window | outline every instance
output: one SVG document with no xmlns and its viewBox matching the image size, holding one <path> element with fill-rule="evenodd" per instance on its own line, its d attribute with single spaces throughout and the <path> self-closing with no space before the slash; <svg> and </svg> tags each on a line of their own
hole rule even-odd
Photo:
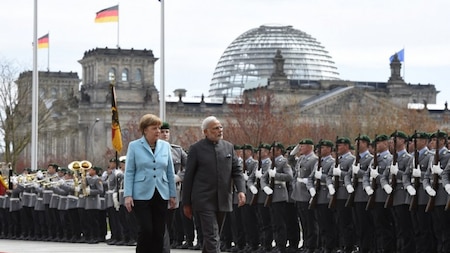
<svg viewBox="0 0 450 253">
<path fill-rule="evenodd" d="M 129 73 L 128 69 L 125 68 L 124 70 L 123 68 L 121 80 L 124 81 L 128 81 L 128 71 Z"/>
<path fill-rule="evenodd" d="M 135 81 L 140 82 L 138 81 L 142 81 L 142 73 L 141 69 L 137 69 L 135 75 Z"/>
<path fill-rule="evenodd" d="M 108 73 L 108 80 L 111 81 L 115 80 L 116 72 L 117 71 L 113 68 L 111 68 Z"/>
</svg>

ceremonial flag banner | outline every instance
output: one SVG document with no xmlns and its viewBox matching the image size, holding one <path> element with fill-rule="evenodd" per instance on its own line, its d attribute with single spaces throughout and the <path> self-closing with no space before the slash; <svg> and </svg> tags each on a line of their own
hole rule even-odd
<svg viewBox="0 0 450 253">
<path fill-rule="evenodd" d="M 400 62 L 404 62 L 404 49 L 401 50 L 396 53 Z M 392 62 L 394 58 L 395 54 L 390 57 L 390 62 Z"/>
<path fill-rule="evenodd" d="M 113 84 L 111 84 L 112 104 L 112 143 L 113 147 L 117 152 L 121 152 L 122 148 L 122 142 L 121 131 L 119 121 L 118 112 L 116 102 L 115 88 Z"/>
<path fill-rule="evenodd" d="M 117 5 L 102 10 L 96 13 L 95 23 L 112 22 L 118 22 L 118 20 L 119 6 Z"/>
<path fill-rule="evenodd" d="M 43 48 L 48 48 L 49 46 L 49 34 L 47 34 L 43 36 L 38 39 L 38 49 Z"/>
</svg>

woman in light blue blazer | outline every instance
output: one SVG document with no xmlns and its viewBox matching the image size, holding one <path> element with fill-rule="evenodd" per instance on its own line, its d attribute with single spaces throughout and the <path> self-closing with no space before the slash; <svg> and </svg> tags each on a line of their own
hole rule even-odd
<svg viewBox="0 0 450 253">
<path fill-rule="evenodd" d="M 146 114 L 140 119 L 139 128 L 143 136 L 139 139 L 130 142 L 126 156 L 127 160 L 125 169 L 124 188 L 125 206 L 129 212 L 134 211 L 138 225 L 138 234 L 136 252 L 162 252 L 168 202 L 170 208 L 174 208 L 176 203 L 175 199 L 176 193 L 174 174 L 174 169 L 171 152 L 171 147 L 169 143 L 160 139 L 160 128 L 162 123 L 161 119 L 154 115 L 150 114 Z"/>
</svg>

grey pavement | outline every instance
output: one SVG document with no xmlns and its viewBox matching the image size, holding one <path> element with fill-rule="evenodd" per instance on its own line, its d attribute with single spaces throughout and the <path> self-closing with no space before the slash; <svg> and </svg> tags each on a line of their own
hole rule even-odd
<svg viewBox="0 0 450 253">
<path fill-rule="evenodd" d="M 54 242 L 30 241 L 18 240 L 14 240 L 0 239 L 0 253 L 13 253 L 36 252 L 44 252 L 73 253 L 88 253 L 92 252 L 105 253 L 130 253 L 135 252 L 135 246 L 122 246 L 108 245 L 105 243 L 94 244 L 76 243 Z M 171 251 L 171 253 L 188 253 L 186 252 L 194 253 L 201 251 L 189 250 L 182 250 L 176 249 Z"/>
</svg>

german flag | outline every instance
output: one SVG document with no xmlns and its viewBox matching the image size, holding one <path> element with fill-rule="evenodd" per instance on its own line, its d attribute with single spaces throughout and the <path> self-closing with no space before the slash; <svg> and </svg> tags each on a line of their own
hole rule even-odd
<svg viewBox="0 0 450 253">
<path fill-rule="evenodd" d="M 109 86 L 111 87 L 112 101 L 111 100 L 112 106 L 112 143 L 113 147 L 116 151 L 116 152 L 120 153 L 122 149 L 122 139 L 118 113 L 116 102 L 115 88 L 113 83 Z"/>
<path fill-rule="evenodd" d="M 38 49 L 43 48 L 48 48 L 49 46 L 49 34 L 47 34 L 39 38 L 38 39 Z"/>
<path fill-rule="evenodd" d="M 112 22 L 118 22 L 118 20 L 119 6 L 117 5 L 102 10 L 96 13 L 95 23 Z"/>
</svg>

